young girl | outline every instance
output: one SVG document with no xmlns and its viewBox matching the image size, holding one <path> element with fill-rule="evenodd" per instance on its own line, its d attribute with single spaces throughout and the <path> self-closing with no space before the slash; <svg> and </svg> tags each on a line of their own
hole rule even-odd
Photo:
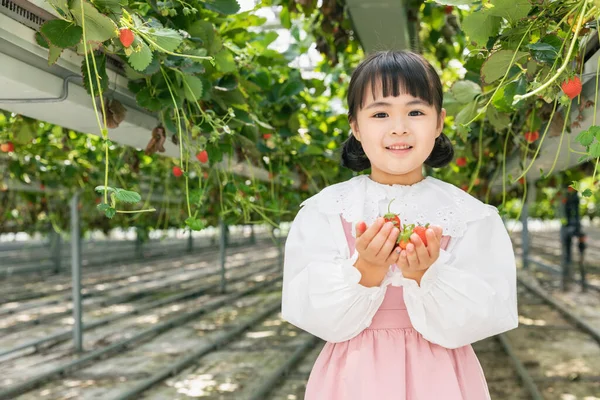
<svg viewBox="0 0 600 400">
<path fill-rule="evenodd" d="M 402 50 L 374 53 L 361 63 L 352 75 L 348 93 L 349 121 L 353 132 L 343 148 L 342 165 L 359 172 L 370 168 L 371 172 L 328 187 L 304 202 L 292 224 L 285 246 L 282 316 L 292 324 L 327 341 L 315 363 L 307 384 L 305 400 L 481 400 L 490 398 L 482 369 L 470 344 L 518 326 L 515 257 L 510 238 L 495 207 L 483 203 L 455 186 L 422 173 L 422 163 L 437 169 L 446 165 L 455 157 L 449 137 L 442 133 L 446 113 L 442 106 L 442 84 L 434 68 L 420 55 Z M 404 251 L 396 243 L 400 231 L 389 222 L 384 224 L 382 216 L 388 212 L 388 205 L 391 212 L 398 215 L 402 224 L 432 224 L 426 232 L 427 245 L 414 233 Z"/>
</svg>

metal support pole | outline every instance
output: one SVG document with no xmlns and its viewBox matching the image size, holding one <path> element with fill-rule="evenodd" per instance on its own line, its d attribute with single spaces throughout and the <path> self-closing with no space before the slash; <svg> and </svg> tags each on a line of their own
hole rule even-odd
<svg viewBox="0 0 600 400">
<path fill-rule="evenodd" d="M 524 269 L 529 269 L 529 242 L 528 219 L 528 215 L 529 209 L 528 202 L 524 203 L 521 216 L 522 228 L 522 264 Z"/>
<path fill-rule="evenodd" d="M 272 230 L 272 235 L 275 239 L 278 253 L 278 264 L 281 270 L 283 271 L 283 254 L 281 236 L 281 231 L 280 227 L 273 227 Z M 278 226 L 280 226 L 280 222 L 278 220 Z"/>
<path fill-rule="evenodd" d="M 78 203 L 79 205 L 79 193 L 75 193 L 72 198 L 70 206 L 71 222 L 71 256 L 72 278 L 73 319 L 74 320 L 73 331 L 75 349 L 78 353 L 83 351 L 83 340 L 82 336 L 83 332 L 82 321 L 82 308 L 81 285 L 81 236 L 79 214 Z"/>
<path fill-rule="evenodd" d="M 221 273 L 221 284 L 220 289 L 222 295 L 226 293 L 226 250 L 228 240 L 227 239 L 228 235 L 226 234 L 228 229 L 226 224 L 222 218 L 220 218 L 220 251 Z"/>
<path fill-rule="evenodd" d="M 142 233 L 140 229 L 136 227 L 135 251 L 135 257 L 139 259 L 143 258 L 143 244 Z"/>
<path fill-rule="evenodd" d="M 56 274 L 60 273 L 62 257 L 61 256 L 62 238 L 60 234 L 53 229 L 50 234 L 51 236 L 50 242 L 51 240 L 51 255 L 54 266 L 54 271 Z"/>
<path fill-rule="evenodd" d="M 189 231 L 187 247 L 187 252 L 190 253 L 193 251 L 193 238 L 192 233 L 194 232 L 190 229 Z"/>
<path fill-rule="evenodd" d="M 524 269 L 529 269 L 530 238 L 528 227 L 529 210 L 529 206 L 535 201 L 536 197 L 536 187 L 535 180 L 528 180 L 527 196 L 523 208 L 521 216 L 522 226 L 522 264 Z"/>
<path fill-rule="evenodd" d="M 252 244 L 252 245 L 256 244 L 256 238 L 254 229 L 254 225 L 252 223 L 250 226 L 251 230 L 250 235 L 250 244 Z"/>
</svg>

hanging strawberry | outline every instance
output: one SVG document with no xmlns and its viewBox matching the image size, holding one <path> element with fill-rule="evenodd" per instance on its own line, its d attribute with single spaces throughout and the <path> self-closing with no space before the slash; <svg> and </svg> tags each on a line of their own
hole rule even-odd
<svg viewBox="0 0 600 400">
<path fill-rule="evenodd" d="M 457 166 L 462 167 L 466 166 L 467 165 L 467 161 L 466 157 L 458 157 L 456 161 Z"/>
<path fill-rule="evenodd" d="M 181 168 L 177 166 L 174 166 L 172 170 L 173 174 L 175 177 L 179 177 L 183 175 L 183 172 Z"/>
<path fill-rule="evenodd" d="M 126 48 L 130 47 L 133 42 L 135 38 L 134 34 L 133 33 L 130 29 L 126 28 L 122 28 L 119 33 L 120 33 L 119 39 L 123 46 Z"/>
<path fill-rule="evenodd" d="M 13 143 L 9 141 L 0 145 L 0 151 L 7 153 L 9 152 L 13 152 L 15 148 L 15 147 Z"/>
<path fill-rule="evenodd" d="M 582 89 L 582 84 L 579 77 L 575 76 L 575 77 L 566 81 L 562 83 L 561 87 L 563 91 L 571 100 L 578 96 L 581 93 Z"/>
<path fill-rule="evenodd" d="M 538 131 L 534 131 L 532 132 L 526 132 L 524 135 L 526 141 L 530 143 L 532 143 L 539 139 L 539 133 Z"/>
<path fill-rule="evenodd" d="M 205 164 L 206 163 L 208 162 L 208 154 L 206 150 L 203 150 L 196 155 L 196 157 L 200 162 Z"/>
<path fill-rule="evenodd" d="M 398 215 L 390 212 L 390 207 L 391 203 L 396 199 L 392 199 L 388 205 L 388 211 L 384 216 L 385 223 L 386 222 L 392 222 L 395 227 L 399 229 L 401 229 L 401 221 Z"/>
<path fill-rule="evenodd" d="M 266 140 L 270 139 L 272 136 L 272 134 L 270 133 L 267 133 L 263 134 L 263 139 Z"/>
</svg>

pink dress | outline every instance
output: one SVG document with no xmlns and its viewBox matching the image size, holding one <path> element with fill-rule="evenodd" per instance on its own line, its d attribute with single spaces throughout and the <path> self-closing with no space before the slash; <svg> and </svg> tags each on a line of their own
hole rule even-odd
<svg viewBox="0 0 600 400">
<path fill-rule="evenodd" d="M 354 338 L 340 343 L 327 342 L 315 362 L 306 387 L 305 400 L 484 400 L 490 397 L 483 371 L 472 347 L 468 345 L 455 349 L 448 349 L 428 341 L 413 328 L 403 298 L 403 287 L 389 285 L 382 303 L 373 318 L 371 325 Z M 350 225 L 342 219 L 351 255 L 354 251 L 354 239 L 349 232 Z M 442 242 L 443 249 L 448 244 L 447 240 Z"/>
</svg>

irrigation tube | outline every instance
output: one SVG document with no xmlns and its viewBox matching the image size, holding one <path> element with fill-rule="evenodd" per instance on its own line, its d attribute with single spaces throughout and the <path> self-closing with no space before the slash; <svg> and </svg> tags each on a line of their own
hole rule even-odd
<svg viewBox="0 0 600 400">
<path fill-rule="evenodd" d="M 544 400 L 544 398 L 538 389 L 533 379 L 519 359 L 513 350 L 508 340 L 504 334 L 500 334 L 496 336 L 500 342 L 504 349 L 511 359 L 516 369 L 518 374 L 522 381 L 524 385 L 530 393 L 533 400 Z"/>
<path fill-rule="evenodd" d="M 310 335 L 310 337 L 301 344 L 297 348 L 291 357 L 269 376 L 265 380 L 251 395 L 248 399 L 251 400 L 264 400 L 269 393 L 273 390 L 282 376 L 284 375 L 300 361 L 304 358 L 305 354 L 314 348 L 319 343 L 320 339 L 314 336 Z"/>
<path fill-rule="evenodd" d="M 145 330 L 127 339 L 115 343 L 105 348 L 94 351 L 78 359 L 36 376 L 21 383 L 12 386 L 0 392 L 0 400 L 11 399 L 18 395 L 25 393 L 33 389 L 38 387 L 52 378 L 59 375 L 66 376 L 71 372 L 82 367 L 88 363 L 101 357 L 126 347 L 137 341 L 148 337 L 152 337 L 195 318 L 206 313 L 214 310 L 239 298 L 258 290 L 269 286 L 281 280 L 283 275 L 280 273 L 272 279 L 256 284 L 256 286 L 215 301 L 188 313 L 164 322 L 154 327 Z"/>
<path fill-rule="evenodd" d="M 589 334 L 591 336 L 600 344 L 600 332 L 581 318 L 573 313 L 562 304 L 557 301 L 541 289 L 534 286 L 518 277 L 518 281 L 529 290 L 537 295 L 567 318 L 582 330 Z"/>
<path fill-rule="evenodd" d="M 191 297 L 196 297 L 214 288 L 214 284 L 209 284 L 198 288 L 149 303 L 130 311 L 104 318 L 89 324 L 84 324 L 83 330 L 90 330 L 102 326 L 131 315 L 135 315 L 153 308 L 160 307 L 177 301 L 184 300 Z M 27 342 L 21 345 L 0 352 L 0 357 L 33 347 L 37 347 L 47 342 L 53 341 L 55 344 L 69 338 L 72 334 L 72 329 L 67 329 L 34 341 Z M 236 282 L 241 281 L 253 275 L 267 271 L 276 267 L 275 263 L 270 263 L 265 267 L 250 272 L 242 276 L 231 279 L 228 282 Z M 212 273 L 213 276 L 219 273 Z"/>
<path fill-rule="evenodd" d="M 239 325 L 232 330 L 217 337 L 213 343 L 204 345 L 199 349 L 181 360 L 167 367 L 134 387 L 126 392 L 121 394 L 114 398 L 114 400 L 123 400 L 135 398 L 140 394 L 157 383 L 162 381 L 170 376 L 176 375 L 180 371 L 197 362 L 199 358 L 226 344 L 251 327 L 275 312 L 281 308 L 281 302 L 277 301 L 269 306 L 264 310 L 247 321 Z"/>
</svg>

